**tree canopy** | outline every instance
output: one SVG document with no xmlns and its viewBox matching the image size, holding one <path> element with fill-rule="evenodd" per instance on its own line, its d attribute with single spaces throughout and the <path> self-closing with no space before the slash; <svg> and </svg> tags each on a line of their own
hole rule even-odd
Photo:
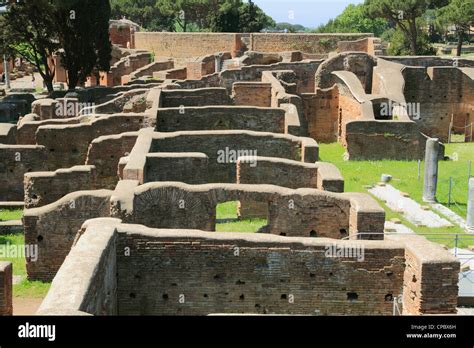
<svg viewBox="0 0 474 348">
<path fill-rule="evenodd" d="M 42 77 L 49 91 L 53 91 L 53 80 L 55 73 L 55 67 L 48 64 L 48 59 L 60 46 L 57 33 L 57 23 L 54 15 L 55 9 L 53 5 L 47 0 L 36 0 L 34 1 L 23 1 L 9 6 L 8 11 L 0 17 L 0 49 L 1 53 L 13 56 L 19 56 L 35 65 Z"/>
<path fill-rule="evenodd" d="M 16 56 L 20 56 L 35 65 L 42 77 L 49 92 L 53 92 L 53 81 L 55 73 L 55 68 L 49 58 L 58 52 L 67 71 L 69 88 L 74 89 L 78 83 L 83 83 L 88 75 L 95 69 L 108 71 L 110 67 L 111 47 L 108 30 L 111 10 L 109 0 L 24 0 L 9 5 L 5 14 L 0 17 L 0 48 L 3 52 Z"/>
<path fill-rule="evenodd" d="M 365 6 L 362 4 L 357 5 L 351 4 L 346 7 L 342 14 L 330 21 L 328 23 L 317 28 L 316 32 L 335 32 L 358 33 L 373 33 L 377 36 L 380 36 L 388 29 L 389 23 L 385 18 L 372 18 L 367 16 Z"/>
<path fill-rule="evenodd" d="M 77 84 L 83 84 L 92 71 L 96 68 L 102 71 L 108 71 L 110 68 L 111 52 L 112 49 L 109 37 L 109 20 L 111 12 L 109 0 L 55 0 L 56 11 L 55 11 L 58 24 L 58 37 L 62 49 L 59 53 L 62 64 L 65 68 L 68 74 L 68 85 L 69 89 L 74 89 Z"/>
<path fill-rule="evenodd" d="M 455 26 L 458 36 L 458 40 L 457 55 L 460 56 L 461 55 L 463 42 L 466 35 L 469 31 L 471 26 L 474 25 L 474 0 L 451 0 L 449 4 L 443 8 L 439 9 L 438 14 L 441 20 L 445 22 Z"/>
<path fill-rule="evenodd" d="M 154 31 L 158 30 L 175 31 L 207 31 L 230 32 L 257 32 L 267 27 L 275 26 L 275 22 L 268 16 L 252 1 L 245 2 L 241 0 L 111 0 L 113 18 L 125 17 L 140 24 L 145 30 Z"/>
</svg>

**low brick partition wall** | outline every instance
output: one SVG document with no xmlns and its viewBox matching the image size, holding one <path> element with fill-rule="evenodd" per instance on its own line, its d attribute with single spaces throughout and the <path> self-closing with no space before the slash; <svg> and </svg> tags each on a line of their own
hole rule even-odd
<svg viewBox="0 0 474 348">
<path fill-rule="evenodd" d="M 233 86 L 232 94 L 235 105 L 247 105 L 262 107 L 272 107 L 272 87 L 270 83 L 260 82 L 235 82 Z"/>
<path fill-rule="evenodd" d="M 161 107 L 164 108 L 195 106 L 227 105 L 231 105 L 232 101 L 225 88 L 198 88 L 196 89 L 177 89 L 169 90 L 163 89 L 160 96 L 161 100 Z"/>
<path fill-rule="evenodd" d="M 394 297 L 402 293 L 404 268 L 404 244 L 384 241 L 339 241 L 322 238 L 291 238 L 267 235 L 232 233 L 219 234 L 187 230 L 154 230 L 142 226 L 121 224 L 119 220 L 98 219 L 89 221 L 83 226 L 82 235 L 63 264 L 37 314 L 44 315 L 72 314 L 79 315 L 205 315 L 217 313 L 313 315 L 392 315 Z M 357 250 L 361 252 L 345 257 L 332 256 L 327 250 Z M 129 248 L 130 254 L 124 255 L 123 248 Z M 267 284 L 260 288 L 254 284 Z"/>
<path fill-rule="evenodd" d="M 13 311 L 12 296 L 13 296 L 12 283 L 13 271 L 11 262 L 0 262 L 0 316 L 9 316 L 13 315 Z"/>
<path fill-rule="evenodd" d="M 424 158 L 425 147 L 427 138 L 421 134 L 415 122 L 411 121 L 389 121 L 367 120 L 356 120 L 347 123 L 345 129 L 345 142 L 350 160 L 380 160 L 384 159 L 403 160 L 416 160 Z"/>
<path fill-rule="evenodd" d="M 39 259 L 34 261 L 27 259 L 28 280 L 51 281 L 68 253 L 81 225 L 88 219 L 102 217 L 113 217 L 122 219 L 126 222 L 161 228 L 187 228 L 214 231 L 216 222 L 216 206 L 221 203 L 242 200 L 267 202 L 269 214 L 268 225 L 263 232 L 288 236 L 327 237 L 338 239 L 361 232 L 375 234 L 363 236 L 368 239 L 379 239 L 384 228 L 385 212 L 371 197 L 365 194 L 332 193 L 313 189 L 303 189 L 295 190 L 269 185 L 247 185 L 225 184 L 189 185 L 181 183 L 150 183 L 140 186 L 138 181 L 124 180 L 118 183 L 115 191 L 103 190 L 73 192 L 55 202 L 38 208 L 25 209 L 23 217 L 26 245 L 38 245 Z"/>
<path fill-rule="evenodd" d="M 140 131 L 129 132 L 113 135 L 102 136 L 95 139 L 90 143 L 87 155 L 86 165 L 92 165 L 96 167 L 96 184 L 98 188 L 114 189 L 119 179 L 118 171 L 119 169 L 119 163 L 121 158 L 129 155 L 136 143 Z"/>
<path fill-rule="evenodd" d="M 183 33 L 161 32 L 135 32 L 135 45 L 136 49 L 144 49 L 152 52 L 158 57 L 191 58 L 203 56 L 207 55 L 211 52 L 231 52 L 234 57 L 244 46 L 240 38 L 246 34 L 224 33 Z"/>
<path fill-rule="evenodd" d="M 209 164 L 210 182 L 231 183 L 236 183 L 236 162 L 239 156 L 252 155 L 282 158 L 310 163 L 318 161 L 319 152 L 318 145 L 313 139 L 281 134 L 236 130 L 226 131 L 195 131 L 168 133 L 154 133 L 149 152 L 179 152 L 188 151 L 205 153 L 209 158 Z"/>
<path fill-rule="evenodd" d="M 24 210 L 23 219 L 26 245 L 38 245 L 38 260 L 33 260 L 27 259 L 26 263 L 27 275 L 29 280 L 51 281 L 60 267 L 70 250 L 74 240 L 80 228 L 85 221 L 92 218 L 101 217 L 106 217 L 110 215 L 110 198 L 113 192 L 106 190 L 98 190 L 96 191 L 81 191 L 72 193 L 65 196 L 56 202 L 37 208 Z"/>
<path fill-rule="evenodd" d="M 318 145 L 313 139 L 280 134 L 239 130 L 221 131 L 193 131 L 166 133 L 154 133 L 152 129 L 148 128 L 140 130 L 140 135 L 128 159 L 124 169 L 124 177 L 144 183 L 145 177 L 146 156 L 151 153 L 170 153 L 197 152 L 205 154 L 208 158 L 209 174 L 209 182 L 224 183 L 236 183 L 236 164 L 239 157 L 246 156 L 262 156 L 282 158 L 310 163 L 318 161 L 319 151 Z"/>
<path fill-rule="evenodd" d="M 87 190 L 93 190 L 97 188 L 96 179 L 96 168 L 93 166 L 88 166 L 77 166 L 66 169 L 60 169 L 54 172 L 42 172 L 26 173 L 24 178 L 25 192 L 25 209 L 34 208 L 46 205 L 54 202 L 66 195 L 73 192 Z"/>
<path fill-rule="evenodd" d="M 294 51 L 299 51 L 312 54 L 319 54 L 328 53 L 336 50 L 339 41 L 350 41 L 369 37 L 373 37 L 373 34 L 367 33 L 322 33 L 318 34 L 282 33 L 252 33 L 250 36 L 250 51 L 271 52 Z"/>
<path fill-rule="evenodd" d="M 0 196 L 2 201 L 23 201 L 24 197 L 23 179 L 25 173 L 36 171 L 50 170 L 47 151 L 44 146 L 26 145 L 4 145 L 0 144 Z"/>
<path fill-rule="evenodd" d="M 15 144 L 18 142 L 16 141 L 17 135 L 17 126 L 13 124 L 5 123 L 0 123 L 0 144 Z"/>
<path fill-rule="evenodd" d="M 59 126 L 55 125 L 43 126 L 39 127 L 36 136 L 38 144 L 46 147 L 48 155 L 48 162 L 52 164 L 52 169 L 66 168 L 78 165 L 82 165 L 85 163 L 90 143 L 96 138 L 106 135 L 119 134 L 125 132 L 137 131 L 144 126 L 146 114 L 115 114 L 113 115 L 101 116 L 96 118 L 92 117 L 92 121 L 75 125 Z M 63 139 L 68 139 L 67 143 Z"/>
<path fill-rule="evenodd" d="M 316 188 L 322 190 L 336 192 L 344 192 L 344 180 L 339 170 L 333 164 L 320 162 L 312 163 L 305 163 L 283 159 L 276 158 L 262 157 L 251 158 L 247 157 L 240 157 L 237 163 L 237 184 L 268 184 L 295 189 L 302 188 Z M 266 218 L 268 215 L 268 205 L 261 203 L 241 200 L 239 204 L 239 214 L 240 218 L 248 219 L 257 218 Z"/>
<path fill-rule="evenodd" d="M 391 235 L 386 238 L 391 241 L 402 242 L 405 246 L 405 251 L 406 265 L 404 277 L 403 302 L 403 314 L 412 315 L 424 314 L 425 315 L 456 314 L 458 301 L 458 287 L 460 268 L 460 261 L 441 246 L 441 245 L 429 242 L 424 237 L 413 235 Z"/>
<path fill-rule="evenodd" d="M 193 107 L 163 108 L 158 110 L 156 126 L 156 130 L 160 132 L 192 131 L 197 130 L 247 130 L 260 132 L 285 133 L 285 110 L 277 108 L 266 108 L 247 106 L 206 106 L 204 107 Z"/>
<path fill-rule="evenodd" d="M 133 182 L 129 182 L 131 189 L 124 193 L 118 186 L 111 200 L 111 216 L 123 219 L 126 223 L 135 223 L 157 228 L 174 228 L 197 229 L 208 231 L 215 231 L 216 223 L 216 205 L 231 201 L 250 201 L 268 204 L 268 224 L 263 232 L 286 236 L 325 237 L 339 239 L 362 232 L 367 234 L 362 238 L 371 239 L 380 239 L 384 230 L 385 212 L 372 197 L 366 194 L 354 193 L 335 193 L 306 188 L 296 190 L 270 185 L 219 184 L 191 185 L 175 182 L 155 182 L 133 187 Z M 126 181 L 121 181 L 122 188 L 128 185 Z"/>
<path fill-rule="evenodd" d="M 202 153 L 154 153 L 146 155 L 146 162 L 144 183 L 153 182 L 177 181 L 189 184 L 206 184 L 209 180 L 208 157 Z M 125 175 L 123 179 L 128 179 Z"/>
<path fill-rule="evenodd" d="M 68 118 L 66 119 L 51 119 L 39 121 L 27 120 L 24 119 L 20 121 L 18 126 L 16 142 L 17 144 L 34 145 L 36 144 L 36 133 L 39 127 L 43 126 L 52 125 L 59 125 L 78 124 L 81 120 L 78 118 Z"/>
</svg>

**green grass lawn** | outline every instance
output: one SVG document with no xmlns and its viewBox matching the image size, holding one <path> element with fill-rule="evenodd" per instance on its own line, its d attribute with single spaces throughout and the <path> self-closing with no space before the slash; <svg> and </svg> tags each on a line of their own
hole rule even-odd
<svg viewBox="0 0 474 348">
<path fill-rule="evenodd" d="M 393 176 L 392 185 L 401 191 L 409 193 L 414 200 L 422 204 L 423 179 L 424 163 L 421 163 L 421 176 L 418 180 L 418 161 L 345 161 L 343 157 L 345 152 L 344 147 L 336 142 L 332 144 L 320 144 L 320 160 L 333 163 L 339 168 L 345 180 L 345 192 L 367 192 L 366 186 L 374 185 L 379 182 L 382 174 L 389 174 Z M 453 177 L 453 203 L 450 208 L 460 216 L 465 217 L 468 191 L 468 160 L 474 161 L 474 143 L 464 143 L 460 144 L 446 144 L 446 155 L 458 159 L 450 161 L 440 161 L 439 166 L 438 201 L 442 204 L 448 205 L 449 178 Z M 386 211 L 388 219 L 397 218 L 417 233 L 429 234 L 466 234 L 461 228 L 457 227 L 437 229 L 417 227 L 405 220 L 402 215 L 392 211 L 379 201 Z M 438 240 L 442 236 L 427 238 L 448 246 L 454 238 L 446 236 L 446 240 Z M 474 245 L 474 238 L 469 241 L 465 241 L 461 246 Z M 472 174 L 474 176 L 474 164 Z"/>
<path fill-rule="evenodd" d="M 0 209 L 0 221 L 20 220 L 22 216 L 23 212 L 23 210 L 21 209 L 10 210 L 6 210 L 2 209 L 1 211 Z"/>
<path fill-rule="evenodd" d="M 339 168 L 345 180 L 345 192 L 368 192 L 366 187 L 379 183 L 382 174 L 389 174 L 393 176 L 392 185 L 401 191 L 409 193 L 412 198 L 423 205 L 422 197 L 424 162 L 421 163 L 421 175 L 418 179 L 418 161 L 344 161 L 345 148 L 336 142 L 332 144 L 320 144 L 320 160 L 333 163 Z M 439 163 L 438 201 L 446 206 L 448 201 L 449 178 L 453 176 L 453 192 L 451 209 L 462 217 L 466 217 L 466 210 L 468 183 L 468 160 L 474 161 L 474 143 L 446 144 L 446 155 L 457 159 L 449 161 L 443 161 Z M 267 220 L 237 220 L 237 202 L 228 202 L 217 206 L 217 220 L 228 220 L 217 224 L 216 230 L 220 232 L 254 232 L 267 224 Z M 454 239 L 456 234 L 467 236 L 465 232 L 458 226 L 436 229 L 416 226 L 407 221 L 402 215 L 389 209 L 383 202 L 378 201 L 385 210 L 387 220 L 395 218 L 399 219 L 407 226 L 417 233 L 427 235 L 428 239 L 450 247 L 454 247 Z M 466 247 L 474 245 L 474 238 L 461 237 L 458 247 Z M 474 175 L 474 165 L 472 174 Z"/>
<path fill-rule="evenodd" d="M 13 293 L 14 297 L 33 298 L 43 298 L 47 293 L 50 287 L 50 283 L 45 283 L 37 281 L 28 281 L 26 278 L 26 269 L 25 258 L 21 257 L 15 258 L 0 258 L 0 261 L 8 261 L 12 262 L 13 268 L 13 274 L 16 276 L 22 276 L 23 280 L 19 283 L 13 285 Z M 11 245 L 24 245 L 24 234 L 15 234 L 13 235 L 0 236 L 0 246 Z"/>
<path fill-rule="evenodd" d="M 239 220 L 237 214 L 237 202 L 227 202 L 217 206 L 216 211 L 216 217 L 218 221 L 216 225 L 216 232 L 235 232 L 252 233 L 256 232 L 261 228 L 267 225 L 267 220 L 263 219 L 254 219 L 250 220 L 246 219 L 242 220 Z M 225 222 L 219 222 L 219 220 L 223 221 Z"/>
</svg>

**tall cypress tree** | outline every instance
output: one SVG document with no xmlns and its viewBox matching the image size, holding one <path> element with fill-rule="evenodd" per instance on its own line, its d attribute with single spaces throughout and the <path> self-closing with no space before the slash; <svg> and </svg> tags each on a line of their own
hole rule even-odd
<svg viewBox="0 0 474 348">
<path fill-rule="evenodd" d="M 55 0 L 57 14 L 57 18 L 59 42 L 62 49 L 59 53 L 61 58 L 61 61 L 67 72 L 69 89 L 73 90 L 77 85 L 85 82 L 87 78 L 95 68 L 102 71 L 108 71 L 110 68 L 110 63 L 112 46 L 109 37 L 109 22 L 111 11 L 109 0 Z"/>
</svg>

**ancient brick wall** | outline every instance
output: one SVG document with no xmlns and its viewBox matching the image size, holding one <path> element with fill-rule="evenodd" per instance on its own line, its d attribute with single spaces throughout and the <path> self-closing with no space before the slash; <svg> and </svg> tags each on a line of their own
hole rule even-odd
<svg viewBox="0 0 474 348">
<path fill-rule="evenodd" d="M 191 184 L 203 184 L 208 183 L 209 177 L 208 162 L 208 158 L 205 154 L 195 153 L 156 153 L 154 154 L 148 154 L 146 158 L 145 176 L 144 183 L 153 182 L 176 181 Z"/>
<path fill-rule="evenodd" d="M 426 314 L 426 315 L 449 314 L 457 314 L 458 285 L 460 268 L 460 262 L 440 245 L 430 242 L 423 237 L 417 236 L 398 236 L 392 235 L 387 238 L 392 241 L 401 242 L 405 245 L 405 251 L 406 265 L 404 277 L 403 302 L 403 314 L 414 315 Z"/>
<path fill-rule="evenodd" d="M 133 207 L 128 216 L 113 208 L 114 217 L 124 218 L 126 222 L 140 224 L 156 228 L 183 228 L 215 231 L 216 205 L 230 201 L 248 201 L 268 204 L 268 225 L 263 232 L 288 236 L 325 237 L 339 239 L 360 232 L 382 233 L 384 229 L 385 212 L 370 196 L 361 194 L 346 194 L 327 192 L 311 189 L 301 189 L 295 190 L 269 185 L 239 185 L 231 184 L 189 185 L 178 183 L 150 183 L 138 187 L 113 203 L 115 207 L 128 206 Z"/>
<path fill-rule="evenodd" d="M 37 143 L 45 146 L 48 154 L 48 160 L 51 170 L 71 167 L 77 165 L 82 165 L 85 163 L 90 142 L 97 137 L 105 135 L 118 134 L 125 132 L 136 131 L 142 128 L 144 124 L 145 114 L 118 114 L 114 115 L 100 117 L 88 123 L 84 123 L 76 125 L 62 126 L 53 125 L 39 127 L 36 135 Z M 64 139 L 69 139 L 65 143 Z"/>
<path fill-rule="evenodd" d="M 37 171 L 50 170 L 47 160 L 47 151 L 44 146 L 21 145 L 0 145 L 0 201 L 24 201 L 23 182 L 23 178 L 25 173 Z"/>
<path fill-rule="evenodd" d="M 54 119 L 45 120 L 41 121 L 23 120 L 19 123 L 17 131 L 17 144 L 36 145 L 36 133 L 38 128 L 42 126 L 49 125 L 60 125 L 75 124 L 79 123 L 79 119 L 75 118 L 70 118 L 66 119 Z"/>
<path fill-rule="evenodd" d="M 319 142 L 328 143 L 334 142 L 338 140 L 339 128 L 338 119 L 339 121 L 339 92 L 337 87 L 325 90 L 317 89 L 316 94 L 302 94 L 301 96 L 303 103 L 305 119 L 306 117 L 309 136 Z M 348 114 L 353 115 L 353 110 L 347 110 L 347 105 L 343 105 L 343 109 L 348 112 Z"/>
<path fill-rule="evenodd" d="M 233 86 L 232 94 L 235 105 L 242 105 L 264 107 L 268 107 L 272 106 L 272 87 L 270 83 L 254 82 L 235 82 Z"/>
<path fill-rule="evenodd" d="M 119 178 L 118 175 L 118 168 L 120 159 L 125 156 L 128 156 L 132 150 L 138 137 L 138 132 L 129 132 L 115 135 L 102 136 L 93 140 L 90 145 L 87 156 L 86 164 L 95 166 L 96 170 L 96 175 L 95 180 L 97 189 L 98 188 L 114 189 Z"/>
<path fill-rule="evenodd" d="M 346 146 L 351 160 L 368 160 L 393 159 L 416 160 L 423 159 L 426 140 L 420 133 L 415 123 L 410 121 L 406 122 L 380 121 L 361 120 L 357 121 L 348 122 L 345 127 L 344 137 Z"/>
<path fill-rule="evenodd" d="M 314 140 L 307 138 L 302 138 L 280 134 L 244 131 L 196 131 L 192 132 L 179 132 L 167 134 L 161 134 L 153 139 L 151 152 L 200 152 L 206 154 L 209 158 L 209 164 L 210 182 L 235 183 L 236 177 L 236 163 L 238 153 L 242 156 L 251 155 L 282 158 L 313 163 L 318 160 L 318 147 Z"/>
<path fill-rule="evenodd" d="M 131 48 L 131 49 L 135 48 L 134 41 L 134 35 L 132 35 L 132 31 L 131 27 L 123 25 L 111 25 L 109 28 L 109 35 L 111 43 L 115 45 L 118 45 L 124 48 Z"/>
<path fill-rule="evenodd" d="M 291 70 L 295 73 L 296 77 L 298 93 L 313 93 L 315 90 L 315 74 L 322 60 L 312 60 L 314 61 L 304 62 L 278 63 L 269 65 L 245 66 L 239 69 L 225 70 L 220 74 L 220 85 L 226 88 L 230 94 L 231 93 L 234 82 L 245 81 L 252 81 L 259 82 L 262 78 L 262 74 L 264 71 L 287 70 Z"/>
<path fill-rule="evenodd" d="M 86 222 L 80 232 L 82 237 L 74 245 L 57 274 L 48 294 L 42 303 L 37 313 L 39 315 L 72 315 L 76 316 L 91 315 L 118 315 L 117 300 L 117 268 L 116 257 L 117 235 L 115 231 L 115 225 L 121 221 L 104 217 Z"/>
<path fill-rule="evenodd" d="M 315 82 L 315 88 L 331 88 L 337 81 L 337 77 L 332 73 L 336 71 L 347 71 L 351 72 L 357 76 L 361 83 L 366 94 L 370 94 L 372 90 L 373 68 L 376 64 L 376 59 L 373 57 L 364 53 L 348 52 L 350 53 L 341 53 L 323 62 L 319 67 L 316 73 Z"/>
<path fill-rule="evenodd" d="M 12 281 L 13 271 L 11 262 L 0 262 L 0 316 L 9 316 L 13 315 L 13 311 L 12 298 L 13 294 L 12 285 Z"/>
<path fill-rule="evenodd" d="M 165 90 L 161 90 L 161 107 L 165 108 L 185 106 L 199 106 L 222 105 L 231 105 L 232 101 L 224 88 L 201 88 L 197 89 L 187 89 Z"/>
<path fill-rule="evenodd" d="M 343 192 L 344 188 L 344 181 L 337 168 L 331 164 L 321 165 L 322 170 L 319 170 L 320 164 L 305 163 L 281 159 L 273 158 L 258 157 L 255 159 L 243 157 L 237 162 L 237 184 L 268 184 L 295 189 L 300 188 L 316 188 L 336 192 Z M 239 201 L 239 218 L 268 218 L 268 204 L 242 200 Z"/>
<path fill-rule="evenodd" d="M 226 52 L 232 52 L 233 57 L 241 50 L 243 46 L 240 38 L 245 34 L 221 33 L 181 33 L 159 32 L 137 32 L 135 35 L 135 43 L 136 49 L 142 49 L 154 52 L 155 56 L 160 57 L 190 58 L 208 55 L 209 53 Z"/>
<path fill-rule="evenodd" d="M 367 37 L 372 37 L 374 34 L 296 34 L 286 33 L 282 34 L 274 33 L 254 33 L 250 35 L 250 47 L 251 51 L 269 52 L 298 51 L 315 54 L 329 53 L 336 50 L 339 41 L 343 41 L 354 40 Z"/>
<path fill-rule="evenodd" d="M 59 169 L 54 172 L 42 172 L 26 173 L 24 178 L 25 204 L 25 208 L 34 208 L 46 205 L 55 202 L 67 194 L 79 191 L 96 189 L 96 168 L 93 166 L 78 166 L 67 169 Z"/>
<path fill-rule="evenodd" d="M 54 203 L 38 208 L 24 210 L 23 220 L 25 235 L 25 243 L 28 245 L 38 245 L 38 260 L 27 259 L 26 264 L 28 279 L 32 280 L 51 281 L 60 267 L 70 250 L 77 233 L 84 222 L 89 219 L 100 217 L 109 217 L 110 207 L 109 202 L 113 191 L 103 190 L 96 191 L 81 191 L 69 194 Z"/>
<path fill-rule="evenodd" d="M 205 315 L 214 313 L 338 315 L 392 315 L 392 297 L 401 294 L 404 266 L 404 249 L 393 243 L 337 241 L 325 239 L 292 239 L 262 235 L 240 234 L 218 235 L 192 231 L 160 231 L 152 232 L 147 229 L 135 232 L 119 227 L 118 251 L 130 246 L 132 255 L 124 257 L 123 252 L 117 252 L 118 286 L 118 306 L 120 315 Z M 328 248 L 352 248 L 354 243 L 364 248 L 365 256 L 362 260 L 355 258 L 333 258 L 325 256 Z M 255 284 L 266 284 L 257 288 Z M 157 262 L 149 262 L 151 257 Z"/>
<path fill-rule="evenodd" d="M 187 79 L 194 80 L 200 79 L 202 77 L 216 72 L 216 61 L 214 56 L 210 55 L 196 60 L 196 61 L 189 62 L 186 64 L 187 72 Z"/>
<path fill-rule="evenodd" d="M 135 71 L 145 66 L 146 66 L 152 62 L 152 56 L 147 52 L 138 52 L 125 57 L 112 66 L 108 72 L 100 72 L 100 85 L 108 87 L 118 86 L 122 84 L 122 76 L 129 75 Z"/>
<path fill-rule="evenodd" d="M 187 68 L 175 68 L 173 69 L 172 69 L 156 72 L 153 73 L 153 78 L 160 80 L 185 80 L 187 77 Z"/>
<path fill-rule="evenodd" d="M 13 124 L 4 123 L 0 123 L 0 144 L 17 144 L 17 126 Z"/>
<path fill-rule="evenodd" d="M 170 132 L 200 130 L 244 130 L 277 133 L 285 133 L 285 110 L 274 108 L 262 108 L 247 106 L 208 106 L 206 107 L 192 107 L 159 109 L 157 117 L 156 128 L 157 132 Z"/>
<path fill-rule="evenodd" d="M 339 53 L 344 52 L 364 52 L 368 53 L 369 47 L 369 40 L 371 39 L 366 38 L 352 41 L 339 41 L 337 45 L 337 50 Z"/>
<path fill-rule="evenodd" d="M 130 78 L 131 80 L 146 76 L 153 76 L 153 72 L 158 72 L 164 70 L 173 69 L 174 67 L 174 62 L 171 60 L 167 60 L 165 61 L 156 61 L 136 70 L 130 74 Z"/>
<path fill-rule="evenodd" d="M 444 142 L 448 141 L 450 124 L 452 120 L 457 128 L 457 132 L 462 134 L 467 123 L 472 122 L 472 118 L 474 114 L 474 81 L 465 74 L 460 69 L 453 67 L 430 67 L 426 69 L 421 67 L 406 67 L 402 72 L 405 79 L 404 93 L 407 103 L 420 106 L 420 119 L 416 120 L 421 132 L 432 137 L 437 137 Z"/>
</svg>

